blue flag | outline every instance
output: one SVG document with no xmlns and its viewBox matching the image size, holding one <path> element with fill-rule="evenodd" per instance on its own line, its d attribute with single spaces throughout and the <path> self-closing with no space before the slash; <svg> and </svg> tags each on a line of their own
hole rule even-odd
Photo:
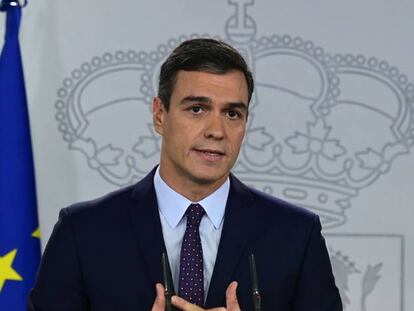
<svg viewBox="0 0 414 311">
<path fill-rule="evenodd" d="M 30 289 L 33 285 L 36 272 L 40 259 L 40 245 L 36 205 L 36 194 L 29 122 L 20 49 L 18 35 L 21 16 L 21 8 L 16 1 L 3 1 L 2 9 L 6 12 L 6 28 L 5 43 L 0 58 L 0 311 L 21 311 L 26 310 L 27 297 Z"/>
</svg>

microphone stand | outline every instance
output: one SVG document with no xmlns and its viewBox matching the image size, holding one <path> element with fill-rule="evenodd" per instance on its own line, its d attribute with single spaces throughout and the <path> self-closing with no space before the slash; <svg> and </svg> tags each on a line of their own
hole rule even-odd
<svg viewBox="0 0 414 311">
<path fill-rule="evenodd" d="M 172 296 L 175 295 L 174 287 L 172 281 L 171 272 L 168 257 L 165 251 L 162 255 L 163 276 L 164 280 L 164 292 L 166 300 L 166 306 L 165 310 L 168 311 L 174 311 L 175 309 L 172 304 L 171 301 Z"/>
<path fill-rule="evenodd" d="M 261 298 L 258 286 L 258 280 L 257 273 L 256 269 L 255 258 L 253 254 L 251 254 L 249 258 L 252 288 L 252 298 L 254 307 L 254 311 L 261 311 Z"/>
</svg>

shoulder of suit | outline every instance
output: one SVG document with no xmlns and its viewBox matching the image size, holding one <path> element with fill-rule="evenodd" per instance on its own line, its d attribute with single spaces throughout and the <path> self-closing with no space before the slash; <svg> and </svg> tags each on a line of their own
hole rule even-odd
<svg viewBox="0 0 414 311">
<path fill-rule="evenodd" d="M 76 203 L 67 207 L 62 209 L 60 213 L 60 218 L 65 217 L 69 217 L 75 219 L 81 217 L 88 217 L 95 216 L 98 214 L 110 214 L 114 212 L 118 212 L 125 207 L 131 205 L 132 198 L 132 194 L 134 190 L 135 186 L 132 185 L 113 191 L 102 196 L 91 200 Z"/>
<path fill-rule="evenodd" d="M 63 209 L 61 211 L 59 218 L 70 217 L 73 219 L 95 216 L 106 216 L 106 218 L 119 215 L 130 207 L 136 204 L 135 198 L 145 194 L 153 190 L 153 177 L 155 173 L 156 167 L 142 179 L 134 185 L 127 186 L 109 193 L 101 197 L 91 200 L 77 203 Z"/>
<path fill-rule="evenodd" d="M 318 217 L 315 213 L 308 209 L 294 204 L 272 195 L 264 192 L 252 187 L 246 185 L 237 180 L 237 182 L 240 182 L 243 186 L 249 192 L 254 208 L 256 212 L 262 211 L 266 215 L 270 217 L 287 217 L 290 219 L 295 219 L 305 221 L 314 221 Z"/>
</svg>

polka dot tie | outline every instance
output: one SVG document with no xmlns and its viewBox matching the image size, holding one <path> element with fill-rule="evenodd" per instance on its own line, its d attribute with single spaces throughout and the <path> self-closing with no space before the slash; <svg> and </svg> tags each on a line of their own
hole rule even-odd
<svg viewBox="0 0 414 311">
<path fill-rule="evenodd" d="M 202 218 L 205 212 L 201 205 L 197 204 L 191 204 L 186 211 L 187 225 L 182 244 L 180 262 L 179 287 L 179 296 L 194 304 L 203 307 L 204 303 L 204 293 L 203 270 L 203 257 L 202 248 L 199 231 L 199 226 Z"/>
</svg>

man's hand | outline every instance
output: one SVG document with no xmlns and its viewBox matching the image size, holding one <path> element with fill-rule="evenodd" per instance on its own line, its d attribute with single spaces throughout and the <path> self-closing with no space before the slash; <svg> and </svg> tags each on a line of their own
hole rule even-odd
<svg viewBox="0 0 414 311">
<path fill-rule="evenodd" d="M 207 310 L 201 308 L 177 296 L 172 296 L 172 304 L 179 309 L 183 311 L 240 311 L 240 308 L 238 304 L 236 292 L 237 286 L 237 282 L 232 282 L 228 287 L 226 291 L 226 308 L 220 307 L 222 308 L 215 308 Z M 151 311 L 165 311 L 165 302 L 164 289 L 161 284 L 157 284 L 156 287 L 157 296 Z"/>
<path fill-rule="evenodd" d="M 156 298 L 155 300 L 152 308 L 151 311 L 165 311 L 165 305 L 166 301 L 164 292 L 164 288 L 162 284 L 158 283 L 156 285 Z"/>
</svg>

